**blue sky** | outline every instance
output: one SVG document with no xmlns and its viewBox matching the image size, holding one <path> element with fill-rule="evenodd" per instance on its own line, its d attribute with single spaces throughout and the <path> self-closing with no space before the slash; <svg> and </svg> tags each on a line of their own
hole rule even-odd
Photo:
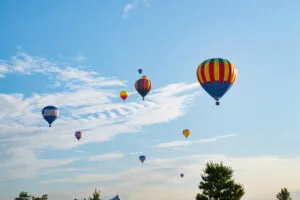
<svg viewBox="0 0 300 200">
<path fill-rule="evenodd" d="M 101 190 L 104 200 L 112 198 L 117 192 L 122 199 L 132 200 L 147 199 L 176 200 L 194 198 L 198 192 L 198 185 L 205 162 L 209 160 L 223 161 L 235 169 L 235 179 L 244 185 L 246 191 L 245 200 L 272 200 L 281 187 L 287 187 L 295 199 L 300 198 L 300 179 L 298 171 L 300 164 L 298 142 L 300 138 L 298 124 L 300 111 L 298 90 L 300 40 L 299 1 L 260 0 L 244 1 L 178 1 L 139 0 L 89 1 L 4 1 L 0 3 L 1 46 L 0 51 L 0 104 L 2 109 L 0 115 L 0 199 L 11 199 L 24 190 L 36 195 L 49 194 L 49 198 L 58 200 L 88 197 L 96 187 Z M 196 74 L 197 66 L 206 59 L 213 57 L 224 57 L 234 63 L 238 71 L 236 83 L 221 100 L 221 105 L 216 107 L 213 100 L 198 84 Z M 153 87 L 144 103 L 134 89 L 134 83 L 139 77 L 137 68 L 142 68 L 152 82 Z M 41 109 L 50 103 L 60 108 L 60 117 L 49 129 L 41 114 Z M 119 92 L 125 88 L 131 93 L 124 104 L 119 97 Z M 192 131 L 187 143 L 181 133 L 185 127 Z M 83 138 L 78 143 L 73 135 L 78 129 L 84 132 Z M 142 167 L 138 159 L 139 154 L 145 154 L 147 159 Z M 183 180 L 178 176 L 181 172 L 186 173 Z"/>
</svg>

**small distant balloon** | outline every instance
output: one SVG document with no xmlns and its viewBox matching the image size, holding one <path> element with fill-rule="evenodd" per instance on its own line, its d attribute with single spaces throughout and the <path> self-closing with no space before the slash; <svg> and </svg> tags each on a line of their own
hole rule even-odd
<svg viewBox="0 0 300 200">
<path fill-rule="evenodd" d="M 59 111 L 57 107 L 53 106 L 47 106 L 43 108 L 42 111 L 43 118 L 48 122 L 49 126 L 50 128 L 51 126 L 51 125 L 59 116 Z"/>
<path fill-rule="evenodd" d="M 82 132 L 78 131 L 76 133 L 75 131 L 75 136 L 78 141 L 80 140 L 82 136 Z"/>
<path fill-rule="evenodd" d="M 138 69 L 138 73 L 141 74 L 142 73 L 142 69 Z"/>
<path fill-rule="evenodd" d="M 142 76 L 142 78 L 136 81 L 135 86 L 136 91 L 142 96 L 142 97 L 144 101 L 145 96 L 150 92 L 152 85 L 151 81 L 146 77 L 148 76 Z"/>
<path fill-rule="evenodd" d="M 190 134 L 190 130 L 188 129 L 184 129 L 183 132 L 183 134 L 186 138 L 187 139 Z"/>
<path fill-rule="evenodd" d="M 120 92 L 120 96 L 124 102 L 126 100 L 128 96 L 128 92 L 125 90 L 124 90 Z"/>
<path fill-rule="evenodd" d="M 138 159 L 141 161 L 142 165 L 143 163 L 146 159 L 146 156 L 142 155 L 138 157 L 140 158 Z"/>
<path fill-rule="evenodd" d="M 184 174 L 182 173 L 180 175 L 182 179 L 184 176 Z"/>
</svg>

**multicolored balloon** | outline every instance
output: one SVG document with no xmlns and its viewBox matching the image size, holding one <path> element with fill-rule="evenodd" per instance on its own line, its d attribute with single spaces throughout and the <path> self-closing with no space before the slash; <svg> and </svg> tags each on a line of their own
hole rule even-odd
<svg viewBox="0 0 300 200">
<path fill-rule="evenodd" d="M 141 74 L 142 73 L 142 69 L 138 69 L 138 73 Z"/>
<path fill-rule="evenodd" d="M 182 179 L 184 176 L 184 174 L 182 173 L 180 175 Z"/>
<path fill-rule="evenodd" d="M 142 163 L 142 165 L 145 160 L 146 160 L 146 156 L 142 155 L 140 157 L 139 155 L 139 159 Z"/>
<path fill-rule="evenodd" d="M 123 100 L 124 102 L 126 100 L 128 96 L 128 92 L 125 90 L 124 90 L 120 92 L 120 96 Z"/>
<path fill-rule="evenodd" d="M 237 75 L 237 71 L 234 65 L 226 59 L 218 58 L 212 58 L 206 60 L 199 65 L 197 71 L 197 77 L 199 82 L 205 91 L 216 100 L 216 105 L 219 105 L 219 101 L 222 96 L 229 90 L 234 83 L 236 79 Z"/>
<path fill-rule="evenodd" d="M 135 86 L 135 88 L 139 94 L 143 97 L 143 101 L 145 97 L 150 91 L 152 86 L 151 81 L 146 77 L 148 76 L 142 76 L 142 78 L 136 81 Z"/>
<path fill-rule="evenodd" d="M 82 136 L 82 132 L 78 131 L 76 133 L 75 131 L 75 136 L 79 142 L 79 140 L 80 140 Z"/>
<path fill-rule="evenodd" d="M 190 130 L 188 129 L 184 129 L 182 132 L 183 134 L 186 138 L 187 139 L 190 134 Z"/>
<path fill-rule="evenodd" d="M 47 106 L 43 108 L 42 111 L 43 118 L 48 122 L 49 126 L 50 128 L 51 126 L 51 125 L 59 116 L 59 111 L 57 107 L 53 106 Z"/>
</svg>

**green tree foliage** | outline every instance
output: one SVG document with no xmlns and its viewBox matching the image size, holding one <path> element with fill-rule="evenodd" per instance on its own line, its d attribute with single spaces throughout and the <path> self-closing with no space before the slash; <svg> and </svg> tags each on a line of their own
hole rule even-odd
<svg viewBox="0 0 300 200">
<path fill-rule="evenodd" d="M 19 197 L 15 198 L 15 200 L 48 200 L 48 195 L 44 194 L 44 195 L 41 196 L 43 197 L 36 197 L 32 195 L 30 195 L 26 192 L 22 191 L 24 192 L 20 192 Z"/>
<path fill-rule="evenodd" d="M 30 195 L 26 192 L 23 191 L 19 193 L 19 197 L 15 198 L 15 200 L 30 200 Z"/>
<path fill-rule="evenodd" d="M 93 197 L 89 197 L 89 200 L 101 200 L 100 197 L 100 189 L 98 192 L 95 188 L 94 194 L 93 192 Z"/>
<path fill-rule="evenodd" d="M 200 182 L 199 189 L 203 191 L 201 194 L 197 194 L 196 199 L 197 200 L 240 200 L 245 193 L 243 186 L 240 184 L 235 183 L 235 182 L 232 177 L 233 175 L 233 171 L 231 167 L 224 166 L 222 162 L 220 164 L 211 162 L 207 162 L 205 170 L 204 168 L 204 174 L 200 176 L 202 177 L 203 181 Z"/>
<path fill-rule="evenodd" d="M 43 197 L 37 197 L 31 196 L 32 198 L 32 200 L 48 200 L 48 195 L 44 194 L 44 195 L 41 196 Z"/>
<path fill-rule="evenodd" d="M 276 196 L 278 200 L 292 200 L 291 196 L 290 198 L 290 194 L 287 189 L 288 188 L 285 188 L 281 189 L 281 190 Z"/>
</svg>

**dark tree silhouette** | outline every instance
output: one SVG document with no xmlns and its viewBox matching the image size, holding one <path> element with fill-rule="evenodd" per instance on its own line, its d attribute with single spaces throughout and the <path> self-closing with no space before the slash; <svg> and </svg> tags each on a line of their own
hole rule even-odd
<svg viewBox="0 0 300 200">
<path fill-rule="evenodd" d="M 94 194 L 93 192 L 93 197 L 89 197 L 89 200 L 101 200 L 100 197 L 100 189 L 98 192 L 95 188 Z"/>
<path fill-rule="evenodd" d="M 207 162 L 205 170 L 204 168 L 204 174 L 200 176 L 202 177 L 203 181 L 200 182 L 199 189 L 203 191 L 201 194 L 197 194 L 196 199 L 197 200 L 240 200 L 245 193 L 243 186 L 240 184 L 235 183 L 235 182 L 232 177 L 233 175 L 233 171 L 231 167 L 224 166 L 222 162 L 220 164 L 211 162 Z"/>
<path fill-rule="evenodd" d="M 281 190 L 276 196 L 278 200 L 292 200 L 291 196 L 290 198 L 290 194 L 287 189 L 288 188 L 285 188 L 281 189 Z"/>
</svg>

